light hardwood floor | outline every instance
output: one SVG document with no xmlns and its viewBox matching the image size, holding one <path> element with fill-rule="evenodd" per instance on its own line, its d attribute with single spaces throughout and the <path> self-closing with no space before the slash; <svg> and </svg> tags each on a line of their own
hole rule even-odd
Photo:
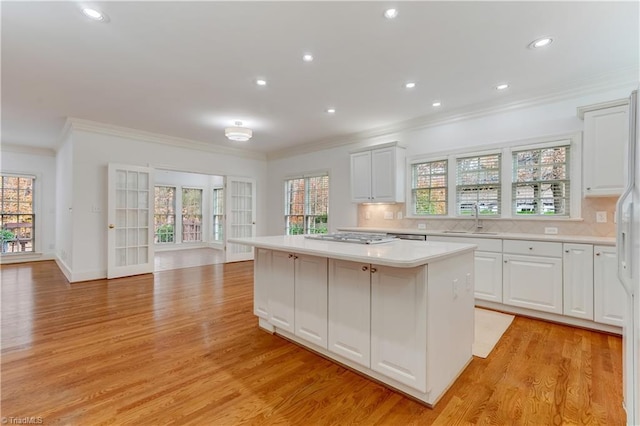
<svg viewBox="0 0 640 426">
<path fill-rule="evenodd" d="M 475 358 L 433 410 L 282 339 L 259 330 L 252 309 L 253 262 L 210 265 L 108 281 L 104 280 L 69 285 L 53 261 L 33 263 L 1 266 L 2 305 L 1 416 L 8 417 L 40 416 L 46 424 L 85 425 L 135 424 L 140 425 L 173 424 L 216 425 L 261 424 L 320 425 L 328 424 L 439 425 L 476 424 L 515 425 L 587 424 L 624 425 L 621 390 L 621 341 L 619 337 L 518 317 L 487 359 Z"/>
</svg>

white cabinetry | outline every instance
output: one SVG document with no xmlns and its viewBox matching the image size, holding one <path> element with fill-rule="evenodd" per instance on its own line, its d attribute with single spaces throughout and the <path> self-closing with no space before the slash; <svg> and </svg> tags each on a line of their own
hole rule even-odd
<svg viewBox="0 0 640 426">
<path fill-rule="evenodd" d="M 426 365 L 425 361 L 427 346 L 427 301 L 426 270 L 424 266 L 413 268 L 393 268 L 381 266 L 371 266 L 371 369 L 423 392 L 426 392 Z"/>
<path fill-rule="evenodd" d="M 294 275 L 293 254 L 279 251 L 272 251 L 271 256 L 271 268 L 270 266 L 271 278 L 267 291 L 268 297 L 268 304 L 269 322 L 277 327 L 290 332 L 294 333 Z"/>
<path fill-rule="evenodd" d="M 504 240 L 503 245 L 504 250 L 503 259 L 503 300 L 505 304 L 554 313 L 562 314 L 563 310 L 562 295 L 563 297 L 562 248 L 562 243 Z"/>
<path fill-rule="evenodd" d="M 257 248 L 254 266 L 254 314 L 267 320 L 270 324 L 326 349 L 327 345 L 327 258 L 315 256 L 301 255 L 287 252 Z"/>
<path fill-rule="evenodd" d="M 503 297 L 503 289 L 502 240 L 496 239 L 475 238 L 463 237 L 435 236 L 429 236 L 427 241 L 433 241 L 452 242 L 474 244 L 478 246 L 475 252 L 474 258 L 475 274 L 475 298 L 493 302 L 502 303 Z"/>
<path fill-rule="evenodd" d="M 585 319 L 594 320 L 593 309 L 594 304 L 593 297 L 594 293 L 593 288 L 593 246 L 589 244 L 571 244 L 565 243 L 563 246 L 563 304 L 564 306 L 563 311 L 564 315 Z"/>
<path fill-rule="evenodd" d="M 369 265 L 363 263 L 329 259 L 328 292 L 328 349 L 333 352 L 366 367 L 370 367 L 370 298 L 371 294 Z"/>
<path fill-rule="evenodd" d="M 627 296 L 622 285 L 617 276 L 617 259 L 615 247 L 601 246 L 594 246 L 594 300 L 595 309 L 594 318 L 596 322 L 619 326 L 623 326 L 626 307 Z"/>
<path fill-rule="evenodd" d="M 579 114 L 584 114 L 584 153 L 583 176 L 584 192 L 585 196 L 609 196 L 622 194 L 626 161 L 625 156 L 626 151 L 625 146 L 627 142 L 629 133 L 628 114 L 628 105 L 626 100 L 596 105 L 579 109 Z"/>
<path fill-rule="evenodd" d="M 367 202 L 404 202 L 404 191 L 405 149 L 394 143 L 383 145 L 373 149 L 351 153 L 351 187 L 352 201 L 360 203 Z"/>
<path fill-rule="evenodd" d="M 328 291 L 327 290 L 328 260 L 322 257 L 294 254 L 295 263 L 295 335 L 325 349 L 328 347 L 327 306 Z"/>
</svg>

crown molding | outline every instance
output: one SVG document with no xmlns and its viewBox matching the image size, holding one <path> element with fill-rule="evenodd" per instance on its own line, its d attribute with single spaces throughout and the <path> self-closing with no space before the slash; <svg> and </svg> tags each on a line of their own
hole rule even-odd
<svg viewBox="0 0 640 426">
<path fill-rule="evenodd" d="M 194 140 L 164 135 L 135 129 L 102 123 L 71 117 L 66 120 L 71 130 L 76 130 L 85 131 L 126 138 L 182 148 L 235 156 L 236 157 L 259 160 L 266 160 L 267 156 L 263 153 L 226 147 Z M 63 138 L 66 131 L 67 130 L 63 130 Z"/>
<path fill-rule="evenodd" d="M 24 154 L 55 157 L 56 153 L 55 149 L 30 146 L 12 144 L 2 143 L 0 146 L 0 152 L 10 152 Z"/>
<path fill-rule="evenodd" d="M 524 92 L 508 97 L 503 97 L 491 103 L 478 103 L 436 114 L 418 117 L 365 131 L 323 139 L 301 145 L 268 152 L 267 160 L 275 160 L 348 145 L 366 146 L 363 140 L 393 135 L 398 133 L 454 123 L 500 113 L 537 106 L 542 104 L 556 102 L 577 97 L 628 87 L 637 87 L 639 83 L 638 77 L 640 69 L 636 67 L 629 67 L 614 73 L 601 75 L 591 79 L 534 91 Z"/>
</svg>

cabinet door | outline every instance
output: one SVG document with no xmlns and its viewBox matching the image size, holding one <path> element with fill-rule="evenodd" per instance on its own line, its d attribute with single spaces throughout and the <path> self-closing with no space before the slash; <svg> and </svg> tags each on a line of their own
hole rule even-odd
<svg viewBox="0 0 640 426">
<path fill-rule="evenodd" d="M 390 147 L 373 150 L 371 156 L 371 197 L 373 202 L 392 202 L 396 201 L 396 164 L 395 160 L 396 148 Z"/>
<path fill-rule="evenodd" d="M 350 360 L 358 363 L 368 368 L 370 367 L 370 273 L 368 264 L 329 259 L 328 300 L 328 334 L 329 350 Z"/>
<path fill-rule="evenodd" d="M 327 273 L 328 263 L 327 258 L 307 255 L 295 255 L 295 335 L 327 350 Z"/>
<path fill-rule="evenodd" d="M 255 250 L 254 275 L 254 314 L 257 316 L 269 320 L 268 309 L 268 292 L 270 285 L 272 257 L 272 251 L 265 249 L 259 248 Z"/>
<path fill-rule="evenodd" d="M 422 392 L 426 392 L 426 298 L 426 267 L 406 268 L 393 268 L 381 266 L 372 266 L 371 275 L 371 365 L 372 369 Z"/>
<path fill-rule="evenodd" d="M 562 300 L 562 259 L 545 257 L 503 254 L 503 303 L 510 305 L 561 314 L 563 309 Z"/>
<path fill-rule="evenodd" d="M 622 193 L 624 182 L 626 146 L 629 133 L 628 106 L 618 106 L 584 113 L 584 180 L 585 196 L 599 196 L 618 195 Z"/>
<path fill-rule="evenodd" d="M 366 151 L 357 153 L 351 154 L 351 186 L 352 202 L 371 202 L 371 151 Z"/>
<path fill-rule="evenodd" d="M 563 263 L 563 311 L 564 315 L 591 320 L 593 320 L 593 246 L 586 244 L 564 244 Z"/>
<path fill-rule="evenodd" d="M 594 304 L 595 308 L 594 319 L 597 322 L 618 326 L 623 326 L 627 307 L 627 295 L 617 275 L 617 256 L 615 247 L 601 246 L 594 246 Z"/>
<path fill-rule="evenodd" d="M 500 303 L 503 301 L 502 277 L 503 270 L 502 263 L 502 254 L 489 252 L 476 251 L 474 259 L 475 271 L 475 298 Z"/>
<path fill-rule="evenodd" d="M 293 254 L 280 251 L 272 251 L 271 274 L 270 285 L 268 291 L 268 302 L 269 322 L 277 327 L 290 332 L 294 333 L 294 258 Z"/>
</svg>

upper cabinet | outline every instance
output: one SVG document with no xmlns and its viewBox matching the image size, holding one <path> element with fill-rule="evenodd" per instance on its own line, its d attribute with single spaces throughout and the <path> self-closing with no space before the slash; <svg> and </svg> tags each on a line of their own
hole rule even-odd
<svg viewBox="0 0 640 426">
<path fill-rule="evenodd" d="M 624 176 L 626 165 L 626 147 L 629 134 L 628 107 L 628 99 L 577 108 L 579 117 L 584 119 L 584 149 L 583 180 L 585 196 L 613 196 L 621 194 L 624 186 Z"/>
<path fill-rule="evenodd" d="M 362 203 L 404 202 L 405 162 L 405 149 L 395 143 L 391 143 L 351 153 L 351 193 L 353 202 Z"/>
</svg>

